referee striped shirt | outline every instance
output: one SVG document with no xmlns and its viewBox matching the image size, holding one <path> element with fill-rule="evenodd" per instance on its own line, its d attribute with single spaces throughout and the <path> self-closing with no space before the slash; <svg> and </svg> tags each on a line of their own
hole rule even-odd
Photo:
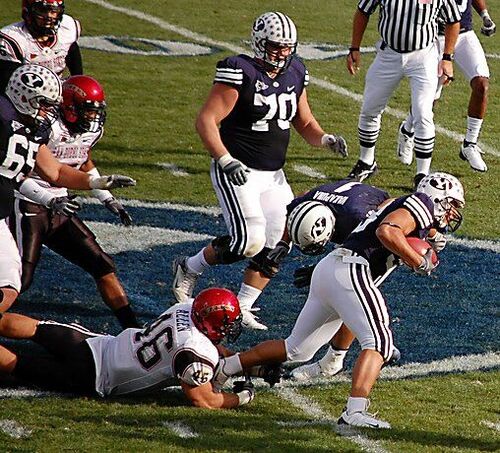
<svg viewBox="0 0 500 453">
<path fill-rule="evenodd" d="M 380 6 L 378 29 L 383 40 L 390 48 L 398 52 L 409 52 L 426 48 L 434 42 L 437 36 L 438 28 L 438 16 L 447 23 L 455 23 L 460 21 L 461 15 L 455 0 L 359 0 L 358 9 L 365 15 L 371 15 Z"/>
</svg>

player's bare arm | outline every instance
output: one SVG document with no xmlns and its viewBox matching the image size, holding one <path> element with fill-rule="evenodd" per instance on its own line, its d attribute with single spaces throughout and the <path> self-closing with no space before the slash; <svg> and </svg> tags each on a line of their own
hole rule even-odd
<svg viewBox="0 0 500 453">
<path fill-rule="evenodd" d="M 321 138 L 325 133 L 314 116 L 312 112 L 308 101 L 306 89 L 304 89 L 299 99 L 297 109 L 297 113 L 292 123 L 297 132 L 311 145 L 317 147 L 322 147 Z"/>
<path fill-rule="evenodd" d="M 445 41 L 443 54 L 443 58 L 440 63 L 440 72 L 442 79 L 442 84 L 445 86 L 453 81 L 453 63 L 451 58 L 447 59 L 446 60 L 445 55 L 452 55 L 454 51 L 456 42 L 457 41 L 460 29 L 460 21 L 452 24 L 447 24 L 445 28 Z"/>
<path fill-rule="evenodd" d="M 181 381 L 182 388 L 186 396 L 191 402 L 196 407 L 212 409 L 225 408 L 234 408 L 240 406 L 240 400 L 237 394 L 222 392 L 215 392 L 211 382 L 198 386 L 191 386 Z"/>
<path fill-rule="evenodd" d="M 196 129 L 202 140 L 205 147 L 213 158 L 217 160 L 228 152 L 221 139 L 219 131 L 219 125 L 222 120 L 229 115 L 236 103 L 239 95 L 236 89 L 221 83 L 215 83 L 212 88 L 206 101 L 198 115 L 196 121 Z"/>
<path fill-rule="evenodd" d="M 406 263 L 413 268 L 419 266 L 422 261 L 422 256 L 417 253 L 407 242 L 405 238 L 417 228 L 416 223 L 410 212 L 405 209 L 400 208 L 387 215 L 376 230 L 376 234 L 378 238 L 384 246 L 393 253 L 398 256 Z"/>
<path fill-rule="evenodd" d="M 369 16 L 357 9 L 354 15 L 353 21 L 352 32 L 352 36 L 350 49 L 347 58 L 347 67 L 348 71 L 351 75 L 355 75 L 359 71 L 361 63 L 361 59 L 360 48 L 364 33 L 368 24 L 369 20 Z"/>
</svg>

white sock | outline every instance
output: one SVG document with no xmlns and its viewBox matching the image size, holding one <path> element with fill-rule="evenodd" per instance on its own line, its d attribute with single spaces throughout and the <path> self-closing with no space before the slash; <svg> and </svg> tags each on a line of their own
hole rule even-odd
<svg viewBox="0 0 500 453">
<path fill-rule="evenodd" d="M 362 146 L 360 146 L 360 160 L 369 165 L 373 164 L 375 160 L 375 147 L 371 147 L 369 148 Z"/>
<path fill-rule="evenodd" d="M 189 257 L 186 263 L 187 265 L 188 271 L 201 275 L 206 269 L 210 267 L 210 266 L 205 259 L 203 252 L 205 250 L 203 249 L 196 254 L 195 256 Z"/>
<path fill-rule="evenodd" d="M 478 140 L 479 135 L 482 125 L 483 119 L 478 118 L 474 118 L 469 116 L 467 118 L 467 129 L 465 137 L 465 141 L 476 144 Z"/>
<path fill-rule="evenodd" d="M 417 169 L 416 173 L 419 174 L 423 174 L 428 175 L 430 171 L 431 161 L 432 160 L 429 156 L 429 158 L 422 159 L 420 158 L 416 158 Z"/>
<path fill-rule="evenodd" d="M 357 397 L 349 397 L 347 403 L 347 412 L 348 414 L 358 412 L 366 411 L 366 408 L 367 410 L 369 404 L 369 400 L 367 398 Z"/>
<path fill-rule="evenodd" d="M 239 354 L 234 354 L 234 355 L 224 358 L 225 362 L 223 370 L 226 375 L 232 376 L 236 374 L 241 372 L 243 369 L 240 361 Z"/>
<path fill-rule="evenodd" d="M 256 288 L 246 284 L 242 282 L 239 292 L 237 296 L 241 309 L 245 309 L 247 310 L 251 308 L 262 292 L 262 291 Z"/>
</svg>

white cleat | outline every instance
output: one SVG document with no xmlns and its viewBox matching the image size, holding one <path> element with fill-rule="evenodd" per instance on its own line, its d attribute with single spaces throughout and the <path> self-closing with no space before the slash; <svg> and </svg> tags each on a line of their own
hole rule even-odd
<svg viewBox="0 0 500 453">
<path fill-rule="evenodd" d="M 404 120 L 400 125 L 398 133 L 398 137 L 397 156 L 402 163 L 406 165 L 411 165 L 413 159 L 414 143 L 414 137 L 406 134 L 403 131 L 404 124 Z"/>
<path fill-rule="evenodd" d="M 258 308 L 253 308 L 249 309 L 241 308 L 242 318 L 242 323 L 243 327 L 250 329 L 259 330 L 268 330 L 267 326 L 259 322 L 258 319 L 252 312 L 261 310 Z"/>
<path fill-rule="evenodd" d="M 349 414 L 345 409 L 338 420 L 338 425 L 347 425 L 355 427 L 363 427 L 379 429 L 390 429 L 391 425 L 387 422 L 379 419 L 375 417 L 375 414 L 371 414 L 365 411 L 355 412 Z"/>
<path fill-rule="evenodd" d="M 469 163 L 472 169 L 481 172 L 486 172 L 488 168 L 482 157 L 484 153 L 478 145 L 470 143 L 465 147 L 463 143 L 461 146 L 461 150 L 459 155 L 462 160 L 467 160 Z"/>
<path fill-rule="evenodd" d="M 336 376 L 343 368 L 343 357 L 338 357 L 326 366 L 322 367 L 318 361 L 313 363 L 300 366 L 294 369 L 291 373 L 291 377 L 296 381 L 301 382 L 305 382 L 315 378 L 324 377 L 326 378 Z"/>
<path fill-rule="evenodd" d="M 189 271 L 186 264 L 187 258 L 185 255 L 174 259 L 172 266 L 174 276 L 172 290 L 176 300 L 180 303 L 184 303 L 191 299 L 199 274 L 194 273 Z"/>
</svg>

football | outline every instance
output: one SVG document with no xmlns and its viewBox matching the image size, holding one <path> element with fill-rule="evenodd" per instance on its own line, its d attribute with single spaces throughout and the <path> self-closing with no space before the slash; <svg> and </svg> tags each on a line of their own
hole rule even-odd
<svg viewBox="0 0 500 453">
<path fill-rule="evenodd" d="M 429 250 L 427 249 L 432 249 L 431 245 L 425 240 L 417 237 L 406 237 L 407 241 L 410 246 L 418 253 L 423 256 Z M 438 257 L 435 251 L 433 251 L 432 256 L 432 263 L 436 265 L 439 261 Z"/>
</svg>

